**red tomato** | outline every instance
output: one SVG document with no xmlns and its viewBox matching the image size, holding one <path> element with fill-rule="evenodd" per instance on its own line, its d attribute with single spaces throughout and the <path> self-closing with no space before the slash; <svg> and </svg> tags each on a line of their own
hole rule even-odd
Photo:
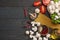
<svg viewBox="0 0 60 40">
<path fill-rule="evenodd" d="M 46 11 L 46 7 L 43 5 L 41 5 L 40 8 L 40 12 L 44 14 Z"/>
<path fill-rule="evenodd" d="M 36 7 L 42 4 L 41 3 L 40 1 L 37 1 L 32 4 Z"/>
<path fill-rule="evenodd" d="M 50 0 L 42 0 L 43 4 L 47 6 L 49 4 Z"/>
</svg>

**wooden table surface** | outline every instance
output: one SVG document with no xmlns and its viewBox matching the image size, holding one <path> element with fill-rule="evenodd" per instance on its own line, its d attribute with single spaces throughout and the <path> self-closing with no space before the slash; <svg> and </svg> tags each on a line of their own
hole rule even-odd
<svg viewBox="0 0 60 40">
<path fill-rule="evenodd" d="M 34 0 L 0 0 L 0 40 L 32 40 L 27 38 L 29 37 L 25 36 L 24 31 L 25 33 L 25 29 L 22 27 L 25 25 L 25 21 L 29 20 L 27 19 L 29 18 L 25 19 L 23 15 L 24 12 L 23 11 L 24 9 L 22 8 L 26 7 L 27 9 L 30 8 L 32 9 L 32 11 L 36 8 L 32 6 Z M 48 16 L 50 15 L 46 13 L 47 17 Z"/>
<path fill-rule="evenodd" d="M 34 0 L 0 0 L 0 40 L 31 40 L 27 38 L 29 37 L 26 37 L 24 33 L 25 31 L 26 30 L 22 27 L 26 24 L 24 22 L 28 20 L 29 19 L 25 19 L 23 13 L 25 12 L 23 11 L 24 9 L 22 8 L 26 7 L 28 10 L 28 8 L 32 8 L 33 11 L 34 7 L 32 7 L 32 4 Z"/>
</svg>

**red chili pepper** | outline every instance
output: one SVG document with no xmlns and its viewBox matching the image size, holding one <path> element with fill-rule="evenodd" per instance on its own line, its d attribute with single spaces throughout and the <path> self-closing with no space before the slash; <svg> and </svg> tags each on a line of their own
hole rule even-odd
<svg viewBox="0 0 60 40">
<path fill-rule="evenodd" d="M 31 24 L 31 20 L 29 20 L 25 22 L 28 24 Z"/>
<path fill-rule="evenodd" d="M 24 10 L 24 17 L 27 17 L 27 11 L 25 7 Z"/>
<path fill-rule="evenodd" d="M 28 29 L 31 28 L 31 25 L 27 24 L 23 27 Z"/>
</svg>

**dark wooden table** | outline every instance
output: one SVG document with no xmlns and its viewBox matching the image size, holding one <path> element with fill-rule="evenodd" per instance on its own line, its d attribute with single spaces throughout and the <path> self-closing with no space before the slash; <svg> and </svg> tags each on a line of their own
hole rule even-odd
<svg viewBox="0 0 60 40">
<path fill-rule="evenodd" d="M 24 7 L 29 8 L 33 7 L 32 6 L 32 4 L 34 0 L 0 0 L 0 40 L 28 40 L 27 36 L 26 38 L 24 34 L 25 30 L 23 27 L 24 24 L 25 26 L 25 23 L 24 22 L 28 19 L 24 19 L 23 12 L 24 14 L 23 9 Z"/>
<path fill-rule="evenodd" d="M 29 20 L 27 19 L 25 19 L 23 15 L 24 11 L 23 12 L 24 9 L 22 8 L 26 7 L 27 9 L 30 8 L 33 10 L 34 10 L 34 7 L 32 5 L 34 1 L 35 0 L 0 0 L 0 40 L 31 40 L 27 38 L 29 37 L 25 36 L 24 31 L 25 33 L 25 29 L 22 27 L 25 25 L 25 21 Z M 45 14 L 48 16 L 50 15 Z"/>
</svg>

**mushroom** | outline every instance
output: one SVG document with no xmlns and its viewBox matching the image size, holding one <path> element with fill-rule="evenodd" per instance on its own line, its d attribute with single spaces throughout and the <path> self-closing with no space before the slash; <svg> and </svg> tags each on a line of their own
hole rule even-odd
<svg viewBox="0 0 60 40">
<path fill-rule="evenodd" d="M 36 8 L 35 11 L 35 13 L 40 13 L 40 9 L 38 8 Z"/>
<path fill-rule="evenodd" d="M 29 31 L 26 31 L 27 36 L 29 33 Z"/>
<path fill-rule="evenodd" d="M 32 27 L 32 29 L 35 33 L 37 31 L 37 27 L 35 26 L 36 27 Z"/>
<path fill-rule="evenodd" d="M 33 35 L 35 33 L 31 30 L 30 29 L 30 34 Z"/>
<path fill-rule="evenodd" d="M 36 32 L 36 37 L 38 38 L 42 35 L 40 33 Z"/>
</svg>

